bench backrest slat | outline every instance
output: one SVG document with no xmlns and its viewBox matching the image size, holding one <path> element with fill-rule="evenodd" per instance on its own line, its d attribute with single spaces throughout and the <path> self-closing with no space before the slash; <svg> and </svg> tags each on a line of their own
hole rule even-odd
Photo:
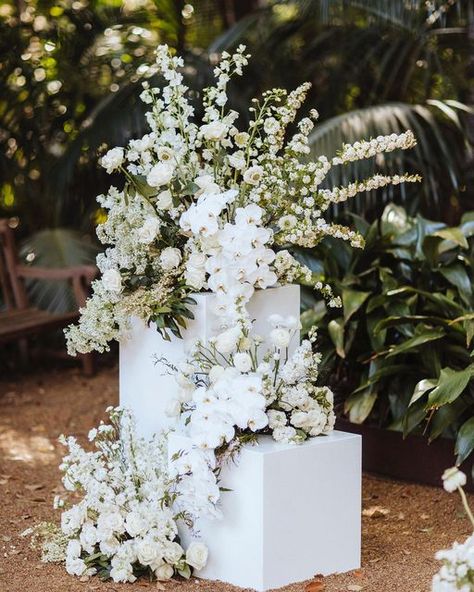
<svg viewBox="0 0 474 592">
<path fill-rule="evenodd" d="M 22 280 L 17 271 L 18 261 L 13 231 L 10 227 L 8 219 L 0 219 L 0 286 L 2 290 L 4 302 L 7 310 L 24 309 L 28 307 L 28 301 L 26 291 Z"/>
</svg>

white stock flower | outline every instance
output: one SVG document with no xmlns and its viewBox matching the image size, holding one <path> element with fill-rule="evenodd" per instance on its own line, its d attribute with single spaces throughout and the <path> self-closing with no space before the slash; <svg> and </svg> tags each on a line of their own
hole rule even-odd
<svg viewBox="0 0 474 592">
<path fill-rule="evenodd" d="M 203 136 L 206 140 L 213 141 L 218 141 L 224 138 L 226 134 L 228 129 L 226 124 L 220 121 L 213 121 L 209 123 L 201 126 L 200 130 Z"/>
<path fill-rule="evenodd" d="M 448 492 L 451 493 L 455 491 L 460 488 L 465 486 L 467 481 L 465 474 L 456 467 L 452 467 L 445 470 L 442 476 L 443 484 L 444 489 Z"/>
<path fill-rule="evenodd" d="M 180 264 L 182 257 L 180 250 L 176 248 L 171 247 L 167 247 L 161 252 L 160 259 L 160 263 L 162 267 L 165 271 L 169 271 L 177 268 Z"/>
<path fill-rule="evenodd" d="M 208 548 L 204 543 L 195 541 L 191 543 L 188 548 L 186 552 L 186 559 L 187 563 L 195 569 L 200 570 L 204 568 L 207 562 L 208 556 Z"/>
<path fill-rule="evenodd" d="M 116 170 L 121 166 L 124 161 L 124 149 L 120 147 L 117 147 L 110 150 L 102 157 L 101 162 L 102 167 L 106 169 L 107 173 L 111 173 Z"/>
<path fill-rule="evenodd" d="M 114 292 L 120 292 L 122 289 L 122 279 L 121 275 L 119 271 L 115 269 L 108 269 L 103 272 L 102 278 L 102 283 L 105 289 Z"/>
<path fill-rule="evenodd" d="M 160 162 L 153 166 L 147 176 L 147 183 L 152 187 L 159 187 L 168 184 L 171 180 L 173 176 L 174 170 L 173 166 L 168 163 Z"/>
</svg>

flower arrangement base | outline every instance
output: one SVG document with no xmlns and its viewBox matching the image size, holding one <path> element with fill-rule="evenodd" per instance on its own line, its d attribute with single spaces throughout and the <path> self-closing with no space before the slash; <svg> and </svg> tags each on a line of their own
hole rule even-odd
<svg viewBox="0 0 474 592">
<path fill-rule="evenodd" d="M 196 535 L 204 540 L 209 548 L 209 563 L 197 575 L 206 579 L 219 580 L 261 592 L 311 578 L 316 574 L 327 575 L 360 568 L 361 527 L 361 436 L 335 431 L 329 435 L 312 438 L 300 445 L 276 443 L 270 436 L 260 436 L 258 445 L 245 445 L 236 461 L 225 467 L 221 475 L 221 485 L 231 490 L 221 493 L 223 520 L 199 519 L 195 525 Z M 187 437 L 174 433 L 169 436 L 169 455 L 191 445 Z M 192 541 L 192 533 L 183 525 L 180 535 L 185 545 Z"/>
<path fill-rule="evenodd" d="M 165 411 L 169 402 L 177 399 L 179 387 L 173 374 L 162 364 L 156 361 L 161 358 L 176 366 L 185 361 L 187 349 L 198 339 L 205 341 L 218 333 L 218 320 L 214 312 L 216 295 L 212 293 L 200 293 L 191 297 L 197 302 L 192 308 L 195 319 L 189 322 L 187 327 L 182 333 L 182 339 L 172 336 L 170 341 L 164 340 L 153 324 L 148 326 L 138 318 L 131 318 L 131 329 L 127 337 L 120 344 L 120 405 L 132 411 L 137 423 L 137 434 L 148 438 L 155 433 L 173 426 L 174 420 L 167 417 Z M 300 288 L 296 285 L 286 285 L 281 287 L 256 291 L 248 305 L 248 310 L 254 322 L 254 331 L 265 338 L 271 329 L 267 322 L 268 317 L 273 314 L 298 317 L 300 313 Z M 299 344 L 299 335 L 295 333 L 289 348 L 290 355 Z"/>
</svg>

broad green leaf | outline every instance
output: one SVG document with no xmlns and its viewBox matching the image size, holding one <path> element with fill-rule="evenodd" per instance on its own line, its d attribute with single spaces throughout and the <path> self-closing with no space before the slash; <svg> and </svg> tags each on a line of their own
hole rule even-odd
<svg viewBox="0 0 474 592">
<path fill-rule="evenodd" d="M 441 338 L 445 335 L 445 331 L 439 327 L 440 328 L 429 329 L 395 346 L 391 347 L 386 357 L 389 358 L 401 354 L 425 344 Z"/>
<path fill-rule="evenodd" d="M 456 424 L 460 416 L 463 414 L 470 404 L 470 402 L 467 397 L 461 396 L 453 402 L 442 407 L 434 413 L 431 423 L 431 429 L 429 439 L 431 441 L 447 432 L 447 435 L 453 435 L 455 432 Z"/>
<path fill-rule="evenodd" d="M 356 394 L 369 387 L 375 384 L 382 378 L 412 371 L 413 369 L 411 365 L 405 364 L 394 364 L 384 363 L 381 368 L 372 372 L 366 382 L 365 382 L 352 392 L 352 395 Z"/>
<path fill-rule="evenodd" d="M 346 400 L 344 409 L 346 414 L 348 413 L 350 421 L 356 424 L 362 424 L 371 412 L 377 398 L 377 392 L 373 391 L 369 388 L 363 391 L 351 396 Z"/>
<path fill-rule="evenodd" d="M 157 195 L 159 189 L 149 186 L 145 177 L 141 175 L 135 175 L 129 174 L 133 185 L 137 192 L 144 197 L 147 198 Z"/>
<path fill-rule="evenodd" d="M 457 437 L 455 448 L 455 452 L 458 456 L 457 459 L 457 463 L 460 464 L 469 456 L 474 449 L 474 417 L 471 417 L 463 424 L 459 430 Z"/>
<path fill-rule="evenodd" d="M 437 408 L 450 403 L 455 400 L 462 394 L 472 377 L 474 370 L 474 364 L 472 364 L 462 370 L 454 370 L 448 367 L 442 368 L 436 388 L 430 394 L 428 399 L 427 408 Z"/>
<path fill-rule="evenodd" d="M 436 387 L 438 381 L 435 379 L 424 379 L 419 382 L 416 385 L 409 403 L 409 406 L 413 405 L 417 401 L 426 393 Z"/>
<path fill-rule="evenodd" d="M 350 318 L 364 303 L 371 293 L 367 292 L 358 291 L 346 288 L 344 288 L 342 292 L 342 296 L 344 315 L 344 322 L 346 323 Z"/>
<path fill-rule="evenodd" d="M 471 280 L 464 266 L 460 263 L 456 263 L 452 265 L 440 268 L 439 271 L 446 279 L 450 283 L 457 288 L 462 299 L 468 306 L 471 302 L 472 296 L 472 291 Z"/>
<path fill-rule="evenodd" d="M 396 327 L 401 324 L 422 322 L 432 324 L 439 324 L 443 326 L 449 326 L 450 322 L 444 318 L 421 315 L 407 315 L 403 316 L 392 316 L 383 319 L 373 328 L 376 333 L 390 327 Z"/>
<path fill-rule="evenodd" d="M 342 358 L 345 358 L 344 343 L 344 321 L 342 318 L 338 318 L 329 322 L 328 329 L 329 335 L 336 349 L 337 354 Z"/>
<path fill-rule="evenodd" d="M 469 245 L 466 238 L 461 229 L 454 227 L 452 228 L 445 228 L 435 231 L 434 236 L 440 237 L 456 244 L 463 248 L 467 249 Z"/>
<path fill-rule="evenodd" d="M 382 235 L 397 235 L 408 230 L 409 227 L 413 224 L 412 219 L 409 218 L 405 209 L 390 202 L 385 208 L 380 219 L 380 226 Z"/>
</svg>

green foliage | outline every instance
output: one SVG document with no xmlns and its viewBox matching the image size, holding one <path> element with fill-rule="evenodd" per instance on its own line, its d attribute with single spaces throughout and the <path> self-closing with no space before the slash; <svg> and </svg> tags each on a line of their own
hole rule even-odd
<svg viewBox="0 0 474 592">
<path fill-rule="evenodd" d="M 322 374 L 333 381 L 332 387 L 343 395 L 345 412 L 353 423 L 361 423 L 367 420 L 404 433 L 414 432 L 427 434 L 431 440 L 441 435 L 457 436 L 457 451 L 461 462 L 474 448 L 474 426 L 471 420 L 474 413 L 474 363 L 472 356 L 474 329 L 474 297 L 472 287 L 474 264 L 474 215 L 470 213 L 464 215 L 459 226 L 452 227 L 417 216 L 411 218 L 402 207 L 388 205 L 379 221 L 369 224 L 356 216 L 354 221 L 367 240 L 365 251 L 353 251 L 328 239 L 311 253 L 299 251 L 296 255 L 323 278 L 336 283 L 343 300 L 343 309 L 322 309 L 320 304 L 315 308 L 316 296 L 306 289 L 304 301 L 308 307 L 302 318 L 307 329 L 312 324 L 318 325 L 323 353 Z"/>
</svg>

